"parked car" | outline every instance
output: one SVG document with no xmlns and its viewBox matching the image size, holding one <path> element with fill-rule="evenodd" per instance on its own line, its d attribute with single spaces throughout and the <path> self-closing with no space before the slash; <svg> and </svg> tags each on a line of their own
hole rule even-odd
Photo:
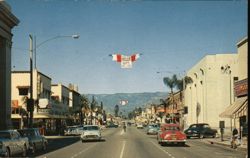
<svg viewBox="0 0 250 158">
<path fill-rule="evenodd" d="M 137 129 L 143 129 L 144 128 L 142 124 L 140 123 L 137 124 Z"/>
<path fill-rule="evenodd" d="M 184 146 L 186 141 L 186 134 L 180 131 L 180 128 L 178 124 L 162 124 L 158 133 L 157 137 L 158 143 L 162 145 L 167 144 L 179 144 Z"/>
<path fill-rule="evenodd" d="M 83 127 L 83 131 L 80 137 L 81 141 L 82 141 L 82 143 L 88 140 L 95 140 L 100 141 L 102 139 L 101 135 L 101 131 L 99 127 L 100 126 L 94 125 L 87 125 Z"/>
<path fill-rule="evenodd" d="M 30 150 L 33 154 L 34 153 L 38 150 L 46 150 L 47 148 L 48 142 L 46 138 L 40 134 L 39 129 L 37 128 L 28 128 L 26 129 L 21 129 L 17 130 L 20 134 L 23 137 L 27 137 L 29 141 L 29 152 Z"/>
<path fill-rule="evenodd" d="M 193 124 L 189 126 L 190 127 L 183 132 L 187 135 L 187 138 L 194 137 L 202 138 L 207 137 L 211 137 L 215 138 L 217 133 L 217 130 L 216 129 L 212 129 L 209 125 L 210 124 L 204 123 L 200 123 L 196 124 Z"/>
<path fill-rule="evenodd" d="M 10 157 L 17 154 L 22 154 L 22 156 L 26 156 L 27 154 L 27 149 L 29 149 L 29 145 L 28 138 L 26 137 L 21 137 L 19 133 L 15 130 L 4 130 L 0 131 L 0 142 L 1 150 L 0 148 L 1 154 L 2 154 L 7 157 Z"/>
<path fill-rule="evenodd" d="M 6 146 L 3 144 L 4 143 L 0 141 L 0 157 L 5 157 L 9 154 L 8 153 Z"/>
<path fill-rule="evenodd" d="M 64 131 L 64 135 L 79 135 L 78 128 L 79 130 L 79 126 L 75 126 L 77 125 L 73 126 L 67 126 L 65 130 Z"/>
<path fill-rule="evenodd" d="M 149 134 L 156 135 L 157 134 L 159 130 L 159 126 L 156 124 L 149 124 L 147 127 L 146 132 L 149 136 Z"/>
<path fill-rule="evenodd" d="M 107 125 L 106 128 L 118 128 L 118 124 L 111 123 Z"/>
</svg>

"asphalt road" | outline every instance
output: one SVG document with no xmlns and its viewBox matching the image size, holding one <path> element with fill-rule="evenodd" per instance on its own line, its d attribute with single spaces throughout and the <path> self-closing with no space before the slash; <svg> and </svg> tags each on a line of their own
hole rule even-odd
<svg viewBox="0 0 250 158">
<path fill-rule="evenodd" d="M 134 127 L 128 127 L 126 132 L 123 132 L 122 128 L 103 129 L 102 135 L 105 140 L 100 142 L 88 142 L 82 143 L 78 137 L 69 137 L 53 139 L 49 139 L 49 146 L 46 154 L 40 152 L 35 155 L 31 155 L 34 157 L 47 158 L 246 158 L 246 153 L 242 151 L 238 151 L 225 147 L 207 143 L 203 140 L 197 139 L 188 139 L 188 140 L 185 146 L 171 145 L 167 146 L 163 146 L 159 145 L 156 139 L 156 135 L 147 135 L 143 129 L 137 129 Z"/>
</svg>

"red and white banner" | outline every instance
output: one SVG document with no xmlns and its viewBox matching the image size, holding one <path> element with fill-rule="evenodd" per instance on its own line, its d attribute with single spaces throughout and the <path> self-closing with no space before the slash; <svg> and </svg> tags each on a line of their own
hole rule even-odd
<svg viewBox="0 0 250 158">
<path fill-rule="evenodd" d="M 138 54 L 134 54 L 130 56 L 127 56 L 119 54 L 112 54 L 112 60 L 117 62 L 121 63 L 121 68 L 132 68 L 132 62 L 134 62 L 141 56 Z"/>
<path fill-rule="evenodd" d="M 125 105 L 129 103 L 128 102 L 127 100 L 121 100 L 120 103 L 121 105 Z"/>
</svg>

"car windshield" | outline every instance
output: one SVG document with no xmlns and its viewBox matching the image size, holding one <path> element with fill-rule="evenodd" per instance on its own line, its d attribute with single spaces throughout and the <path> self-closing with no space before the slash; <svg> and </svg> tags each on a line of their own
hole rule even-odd
<svg viewBox="0 0 250 158">
<path fill-rule="evenodd" d="M 177 126 L 166 126 L 162 129 L 167 130 L 179 130 L 181 129 Z"/>
<path fill-rule="evenodd" d="M 31 130 L 18 130 L 18 132 L 19 132 L 21 136 L 26 137 L 31 137 L 35 136 L 35 131 Z"/>
<path fill-rule="evenodd" d="M 8 132 L 0 132 L 0 138 L 3 138 L 10 139 L 10 133 Z"/>
<path fill-rule="evenodd" d="M 97 126 L 86 126 L 82 128 L 84 129 L 82 130 L 91 130 L 89 131 L 95 130 L 99 130 L 99 127 Z"/>
</svg>

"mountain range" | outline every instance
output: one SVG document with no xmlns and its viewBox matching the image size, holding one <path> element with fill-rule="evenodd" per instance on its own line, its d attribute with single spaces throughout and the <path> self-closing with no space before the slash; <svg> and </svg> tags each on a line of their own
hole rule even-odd
<svg viewBox="0 0 250 158">
<path fill-rule="evenodd" d="M 95 99 L 98 103 L 99 106 L 103 101 L 103 106 L 107 113 L 115 114 L 114 113 L 114 109 L 115 105 L 119 105 L 119 113 L 121 112 L 125 115 L 132 111 L 137 107 L 145 108 L 146 107 L 153 103 L 155 104 L 159 104 L 160 103 L 160 99 L 164 99 L 167 97 L 168 93 L 169 92 L 145 92 L 141 93 L 125 93 L 105 94 L 83 94 L 88 98 L 91 103 L 93 95 Z M 127 104 L 123 105 L 121 104 L 125 103 Z M 123 101 L 123 103 L 120 102 Z"/>
</svg>

